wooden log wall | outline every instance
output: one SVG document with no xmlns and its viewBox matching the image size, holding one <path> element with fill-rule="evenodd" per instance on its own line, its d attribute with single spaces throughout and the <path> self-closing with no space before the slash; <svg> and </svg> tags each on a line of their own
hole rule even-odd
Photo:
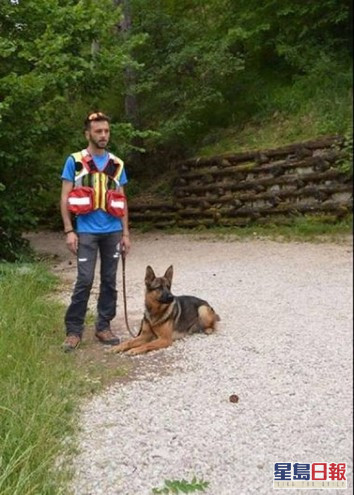
<svg viewBox="0 0 354 495">
<path fill-rule="evenodd" d="M 305 214 L 324 215 L 340 218 L 352 211 L 352 182 L 350 177 L 335 164 L 343 157 L 342 140 L 338 135 L 268 150 L 255 151 L 204 158 L 191 159 L 176 164 L 177 176 L 173 180 L 171 197 L 169 201 L 144 203 L 131 201 L 130 214 L 131 223 L 150 223 L 159 228 L 174 226 L 181 227 L 214 226 L 243 226 L 255 223 L 290 223 L 294 217 Z"/>
</svg>

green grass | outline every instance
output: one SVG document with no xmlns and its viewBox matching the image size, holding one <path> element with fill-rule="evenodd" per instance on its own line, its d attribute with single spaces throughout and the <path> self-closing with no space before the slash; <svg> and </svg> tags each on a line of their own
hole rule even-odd
<svg viewBox="0 0 354 495">
<path fill-rule="evenodd" d="M 71 354 L 64 354 L 60 348 L 64 335 L 63 328 L 64 308 L 49 296 L 57 285 L 56 279 L 49 274 L 45 266 L 34 264 L 0 264 L 0 495 L 54 495 L 67 494 L 66 484 L 70 476 L 70 470 L 55 467 L 59 458 L 69 459 L 74 445 L 74 433 L 77 428 L 77 409 L 79 398 L 90 391 L 90 375 L 87 369 L 79 368 L 77 359 Z"/>
<path fill-rule="evenodd" d="M 198 491 L 204 492 L 207 487 L 209 486 L 209 482 L 202 480 L 198 480 L 195 476 L 190 483 L 184 479 L 180 480 L 164 480 L 164 486 L 160 488 L 153 488 L 152 491 L 153 494 L 164 494 L 168 495 L 171 494 L 175 494 L 190 493 Z"/>
<path fill-rule="evenodd" d="M 300 141 L 304 141 L 316 138 L 328 132 L 319 132 L 316 127 L 313 115 L 298 115 L 294 116 L 276 113 L 274 115 L 259 121 L 255 120 L 249 122 L 241 127 L 223 129 L 216 132 L 212 138 L 213 142 L 209 145 L 204 146 L 198 151 L 197 155 L 206 157 L 215 155 L 274 148 Z"/>
<path fill-rule="evenodd" d="M 279 241 L 326 242 L 335 242 L 339 243 L 351 236 L 353 231 L 353 219 L 351 214 L 340 220 L 333 215 L 308 215 L 299 217 L 283 219 L 283 224 L 268 223 L 264 225 L 255 223 L 244 227 L 225 227 L 221 226 L 207 227 L 203 226 L 187 229 L 172 227 L 164 229 L 164 232 L 172 235 L 175 234 L 196 235 L 201 239 L 212 236 L 222 240 L 226 238 L 231 239 L 239 239 L 262 238 Z M 153 223 L 142 223 L 134 226 L 136 230 L 143 233 L 155 230 Z"/>
<path fill-rule="evenodd" d="M 198 156 L 211 156 L 225 153 L 272 148 L 300 141 L 313 139 L 325 135 L 345 135 L 350 129 L 352 125 L 353 110 L 352 99 L 352 87 L 353 81 L 351 64 L 347 61 L 331 61 L 327 63 L 319 60 L 305 75 L 294 77 L 292 83 L 263 79 L 259 82 L 254 92 L 253 106 L 255 110 L 244 118 L 242 123 L 237 116 L 237 110 L 234 120 L 236 124 L 212 131 L 209 135 L 204 137 L 204 143 L 194 155 Z"/>
<path fill-rule="evenodd" d="M 335 217 L 322 215 L 314 216 L 309 215 L 287 220 L 289 224 L 276 224 L 258 225 L 256 224 L 244 227 L 232 228 L 216 228 L 214 231 L 220 235 L 232 235 L 244 238 L 257 237 L 280 241 L 327 242 L 341 242 L 342 239 L 352 234 L 352 215 L 348 215 L 344 220 L 337 220 Z"/>
<path fill-rule="evenodd" d="M 208 157 L 216 155 L 256 150 L 269 149 L 287 145 L 297 142 L 315 139 L 324 135 L 334 135 L 339 134 L 344 135 L 347 128 L 321 125 L 314 112 L 309 111 L 309 113 L 299 114 L 291 114 L 276 112 L 272 115 L 262 119 L 255 119 L 250 121 L 242 127 L 232 127 L 216 131 L 210 139 L 212 143 L 204 146 L 199 149 L 196 155 Z"/>
</svg>

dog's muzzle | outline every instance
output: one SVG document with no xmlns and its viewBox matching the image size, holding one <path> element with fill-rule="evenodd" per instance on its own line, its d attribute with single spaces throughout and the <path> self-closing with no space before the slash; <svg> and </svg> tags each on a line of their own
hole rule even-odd
<svg viewBox="0 0 354 495">
<path fill-rule="evenodd" d="M 171 293 L 166 291 L 167 292 L 163 292 L 159 299 L 159 302 L 163 304 L 169 304 L 173 302 L 174 297 Z"/>
</svg>

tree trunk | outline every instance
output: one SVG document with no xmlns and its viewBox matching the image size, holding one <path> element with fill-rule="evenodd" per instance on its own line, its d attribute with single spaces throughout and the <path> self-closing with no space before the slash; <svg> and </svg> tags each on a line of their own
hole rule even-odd
<svg viewBox="0 0 354 495">
<path fill-rule="evenodd" d="M 140 129 L 139 106 L 137 97 L 134 89 L 136 82 L 136 75 L 135 71 L 132 67 L 127 66 L 124 72 L 125 90 L 125 114 L 127 121 L 131 123 L 135 129 Z M 122 7 L 122 19 L 117 26 L 119 35 L 126 39 L 130 34 L 132 23 L 131 9 L 130 0 L 113 0 L 115 5 Z M 137 151 L 132 151 L 129 158 L 136 168 L 140 168 L 142 155 Z M 140 137 L 135 137 L 132 142 L 133 145 L 137 147 L 143 147 L 143 141 Z"/>
</svg>

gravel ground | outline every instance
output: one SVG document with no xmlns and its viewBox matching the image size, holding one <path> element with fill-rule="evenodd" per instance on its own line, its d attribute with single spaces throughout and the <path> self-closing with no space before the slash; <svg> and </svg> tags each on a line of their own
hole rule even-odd
<svg viewBox="0 0 354 495">
<path fill-rule="evenodd" d="M 352 494 L 352 248 L 349 241 L 341 244 L 280 243 L 264 240 L 234 241 L 218 241 L 207 238 L 145 234 L 136 237 L 127 264 L 128 309 L 135 324 L 143 311 L 143 282 L 146 264 L 150 264 L 160 276 L 172 262 L 175 270 L 173 289 L 176 294 L 196 295 L 209 301 L 221 317 L 218 331 L 210 336 L 194 336 L 174 344 L 171 348 L 131 359 L 136 363 L 135 378 L 115 385 L 83 405 L 80 421 L 79 454 L 75 461 L 75 474 L 72 488 L 75 495 L 152 495 L 152 487 L 162 487 L 164 481 L 198 478 L 210 483 L 205 493 L 209 495 L 273 494 L 273 470 L 275 462 L 347 462 L 349 472 L 347 490 L 331 489 L 330 494 Z M 299 491 L 290 489 L 285 494 L 306 493 L 327 493 L 317 489 Z M 229 401 L 230 394 L 237 394 L 239 400 L 236 404 Z M 117 323 L 123 324 L 121 303 Z"/>
</svg>

